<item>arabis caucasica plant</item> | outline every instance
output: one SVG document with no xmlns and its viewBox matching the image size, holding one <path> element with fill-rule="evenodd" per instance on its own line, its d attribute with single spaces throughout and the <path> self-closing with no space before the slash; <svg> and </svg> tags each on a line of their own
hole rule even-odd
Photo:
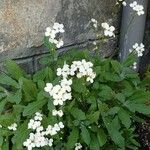
<svg viewBox="0 0 150 150">
<path fill-rule="evenodd" d="M 51 27 L 46 28 L 44 43 L 50 51 L 49 55 L 40 60 L 40 63 L 45 66 L 40 70 L 30 75 L 18 66 L 14 61 L 10 60 L 6 61 L 5 66 L 5 73 L 0 73 L 0 150 L 35 150 L 39 149 L 44 150 L 128 150 L 137 150 L 140 146 L 135 130 L 136 122 L 144 122 L 142 115 L 150 115 L 150 92 L 145 82 L 141 81 L 136 70 L 135 72 L 137 57 L 142 57 L 144 50 L 143 44 L 135 44 L 130 52 L 129 56 L 125 61 L 121 63 L 115 60 L 109 58 L 105 59 L 86 50 L 71 50 L 59 56 L 56 49 L 62 47 L 64 43 L 60 35 L 64 34 L 64 24 L 56 23 Z M 107 23 L 103 23 L 101 26 L 104 31 L 104 35 L 106 38 L 115 37 L 115 27 L 111 26 Z M 96 30 L 99 26 L 98 21 L 92 18 L 91 22 Z"/>
</svg>

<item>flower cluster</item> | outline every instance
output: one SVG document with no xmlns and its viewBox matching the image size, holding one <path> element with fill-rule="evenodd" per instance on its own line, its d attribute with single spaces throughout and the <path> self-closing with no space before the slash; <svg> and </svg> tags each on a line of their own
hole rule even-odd
<svg viewBox="0 0 150 150">
<path fill-rule="evenodd" d="M 63 111 L 61 110 L 58 111 L 54 109 L 52 112 L 53 117 L 54 116 L 58 116 L 57 115 L 60 117 L 64 116 L 63 115 Z"/>
<path fill-rule="evenodd" d="M 57 76 L 62 76 L 63 79 L 60 82 L 60 84 L 53 86 L 51 83 L 47 83 L 45 88 L 43 89 L 47 92 L 52 96 L 54 100 L 53 103 L 55 106 L 59 105 L 63 105 L 63 103 L 67 100 L 71 100 L 72 96 L 71 95 L 71 91 L 72 79 L 66 79 L 70 76 L 68 75 L 72 76 L 76 75 L 78 79 L 79 78 L 87 76 L 85 77 L 87 77 L 86 81 L 89 82 L 93 83 L 93 81 L 96 76 L 96 75 L 93 71 L 92 66 L 93 68 L 93 64 L 91 62 L 87 62 L 84 60 L 80 61 L 73 61 L 72 65 L 70 67 L 68 64 L 64 64 L 63 68 L 58 68 L 57 71 Z M 56 115 L 56 111 L 54 111 L 55 116 Z"/>
<path fill-rule="evenodd" d="M 9 130 L 16 131 L 17 129 L 17 125 L 18 124 L 14 123 L 9 126 L 8 127 Z"/>
<path fill-rule="evenodd" d="M 136 11 L 139 16 L 142 15 L 144 15 L 145 11 L 144 13 L 144 9 L 143 5 L 139 5 L 135 0 L 134 2 L 130 4 L 130 7 L 135 11 Z"/>
<path fill-rule="evenodd" d="M 64 27 L 64 25 L 63 24 L 55 23 L 54 22 L 53 28 L 47 27 L 46 29 L 45 36 L 48 37 L 49 37 L 49 42 L 56 45 L 57 48 L 59 48 L 63 46 L 64 44 L 63 40 L 61 39 L 57 40 L 56 38 L 58 34 L 63 33 L 65 32 Z"/>
<path fill-rule="evenodd" d="M 45 88 L 43 89 L 51 95 L 49 96 L 52 96 L 54 100 L 53 103 L 55 106 L 59 105 L 63 105 L 63 103 L 67 100 L 71 100 L 72 97 L 70 91 L 71 91 L 71 87 L 70 87 L 72 83 L 72 82 L 71 78 L 70 80 L 67 80 L 65 77 L 64 79 L 60 81 L 60 85 L 55 85 L 54 87 L 51 83 L 47 83 Z"/>
<path fill-rule="evenodd" d="M 136 70 L 137 68 L 137 62 L 134 62 L 133 65 L 133 69 Z"/>
<path fill-rule="evenodd" d="M 127 5 L 126 1 L 122 0 L 119 0 L 115 3 L 118 4 L 121 2 L 123 6 L 126 6 Z"/>
<path fill-rule="evenodd" d="M 101 25 L 103 29 L 104 27 L 104 35 L 110 37 L 115 37 L 114 30 L 115 32 L 115 27 L 113 26 L 109 26 L 109 24 L 105 22 L 106 23 L 102 23 Z"/>
<path fill-rule="evenodd" d="M 133 47 L 134 48 L 129 50 L 130 53 L 134 51 L 135 51 L 135 52 L 139 58 L 140 57 L 143 56 L 143 53 L 145 50 L 144 46 L 145 47 L 143 43 L 140 44 L 140 45 L 137 43 L 136 42 L 133 46 Z"/>
<path fill-rule="evenodd" d="M 82 149 L 82 145 L 80 143 L 76 143 L 75 146 L 75 150 L 79 150 Z"/>
<path fill-rule="evenodd" d="M 86 80 L 88 82 L 93 83 L 94 81 L 94 77 L 95 79 L 96 75 L 93 71 L 92 66 L 93 68 L 93 64 L 91 62 L 87 62 L 83 59 L 82 61 L 73 61 L 73 62 L 70 68 L 70 75 L 73 76 L 76 74 L 77 78 L 87 77 Z"/>
<path fill-rule="evenodd" d="M 28 129 L 32 129 L 33 131 L 33 133 L 30 133 L 29 138 L 22 144 L 29 150 L 31 150 L 36 147 L 38 148 L 46 146 L 50 146 L 50 148 L 53 144 L 53 140 L 52 138 L 48 138 L 49 135 L 52 136 L 57 134 L 58 132 L 59 131 L 64 128 L 64 126 L 62 122 L 57 123 L 59 124 L 54 124 L 54 126 L 48 125 L 48 126 L 44 131 L 44 127 L 41 124 L 42 119 L 43 115 L 38 112 L 35 115 L 34 119 L 31 119 L 28 124 Z"/>
<path fill-rule="evenodd" d="M 92 18 L 91 21 L 93 23 L 93 27 L 96 28 L 98 27 L 98 21 L 96 19 Z"/>
</svg>

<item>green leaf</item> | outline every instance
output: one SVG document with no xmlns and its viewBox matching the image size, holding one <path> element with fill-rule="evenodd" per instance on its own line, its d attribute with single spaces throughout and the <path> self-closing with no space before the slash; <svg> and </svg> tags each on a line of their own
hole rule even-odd
<svg viewBox="0 0 150 150">
<path fill-rule="evenodd" d="M 7 98 L 6 97 L 7 101 L 8 101 L 12 103 L 20 104 L 19 103 L 21 102 L 22 98 L 22 92 L 20 88 L 16 93 L 12 94 L 9 94 Z"/>
<path fill-rule="evenodd" d="M 111 138 L 114 142 L 114 143 L 120 147 L 120 148 L 124 148 L 125 146 L 125 140 L 121 134 L 119 130 L 120 129 L 120 125 L 118 119 L 118 117 L 115 117 L 112 121 L 110 120 L 104 119 L 104 121 L 110 136 L 111 136 Z"/>
<path fill-rule="evenodd" d="M 126 60 L 124 60 L 122 64 L 123 64 L 123 66 L 127 67 L 132 66 L 135 61 L 136 63 L 136 55 L 132 53 L 132 54 L 129 55 Z"/>
<path fill-rule="evenodd" d="M 9 150 L 9 140 L 7 138 L 4 143 L 3 141 L 3 146 L 2 144 L 1 150 Z"/>
<path fill-rule="evenodd" d="M 100 150 L 98 139 L 96 135 L 92 134 L 91 138 L 90 149 L 91 150 Z"/>
<path fill-rule="evenodd" d="M 98 94 L 100 97 L 101 99 L 102 97 L 103 101 L 110 100 L 112 98 L 113 92 L 111 88 L 109 86 L 105 85 L 99 85 L 101 86 L 101 90 Z"/>
<path fill-rule="evenodd" d="M 130 116 L 128 112 L 122 108 L 121 108 L 119 112 L 118 111 L 118 116 L 124 126 L 128 129 L 131 125 L 131 121 Z"/>
<path fill-rule="evenodd" d="M 22 80 L 23 86 L 22 84 L 22 88 L 25 94 L 27 100 L 28 98 L 29 100 L 27 101 L 31 100 L 34 100 L 35 99 L 37 95 L 37 91 L 38 91 L 35 83 L 31 80 L 23 78 L 19 79 L 21 80 L 20 83 Z"/>
<path fill-rule="evenodd" d="M 51 113 L 53 109 L 54 111 L 55 107 L 53 103 L 53 99 L 50 97 L 48 101 L 48 106 L 47 104 L 48 107 L 48 109 Z"/>
<path fill-rule="evenodd" d="M 87 127 L 82 126 L 81 129 L 81 135 L 84 142 L 88 145 L 90 144 L 91 138 L 89 133 L 87 129 L 85 128 Z"/>
<path fill-rule="evenodd" d="M 3 139 L 4 141 L 3 136 L 0 135 L 0 148 L 1 150 L 1 146 L 3 145 Z"/>
<path fill-rule="evenodd" d="M 75 79 L 74 78 L 72 87 L 74 91 L 80 93 L 85 93 L 83 94 L 87 93 L 86 83 L 84 79 L 85 78 L 80 78 L 82 79 Z"/>
<path fill-rule="evenodd" d="M 67 150 L 70 150 L 75 147 L 75 143 L 77 143 L 79 136 L 79 132 L 78 128 L 73 128 L 68 138 L 68 141 L 66 147 L 67 145 Z"/>
<path fill-rule="evenodd" d="M 150 105 L 141 104 L 129 103 L 126 105 L 128 109 L 132 112 L 138 112 L 146 115 L 150 115 Z"/>
<path fill-rule="evenodd" d="M 7 60 L 5 64 L 6 69 L 7 71 L 11 76 L 13 78 L 17 80 L 19 80 L 20 77 L 25 77 L 26 75 L 25 71 L 18 66 L 20 65 L 17 65 L 15 61 L 11 60 Z"/>
<path fill-rule="evenodd" d="M 115 82 L 119 82 L 123 80 L 123 77 L 119 76 L 118 74 L 112 73 L 107 72 L 107 74 L 106 72 L 104 76 L 106 80 Z"/>
<path fill-rule="evenodd" d="M 110 108 L 107 113 L 109 115 L 115 115 L 117 112 L 118 114 L 118 112 L 120 109 L 120 107 L 112 107 L 114 108 Z"/>
<path fill-rule="evenodd" d="M 118 61 L 114 60 L 111 60 L 111 64 L 116 73 L 120 73 L 121 69 L 121 65 Z"/>
<path fill-rule="evenodd" d="M 72 108 L 71 113 L 75 119 L 81 120 L 85 120 L 86 118 L 85 113 L 81 110 L 77 108 Z"/>
<path fill-rule="evenodd" d="M 18 88 L 18 83 L 10 77 L 9 76 L 5 74 L 1 74 L 0 77 L 0 84 L 2 84 L 15 87 L 16 88 Z"/>
<path fill-rule="evenodd" d="M 100 112 L 98 111 L 93 113 L 92 113 L 89 115 L 88 116 L 89 121 L 90 119 L 90 123 L 93 123 L 98 121 L 100 114 Z"/>
<path fill-rule="evenodd" d="M 0 101 L 0 115 L 2 113 L 7 102 L 6 99 L 2 99 L 4 100 Z"/>
<path fill-rule="evenodd" d="M 15 119 L 13 115 L 11 114 L 7 114 L 3 115 L 0 115 L 0 124 L 5 127 L 7 127 L 13 123 L 14 123 Z"/>
<path fill-rule="evenodd" d="M 33 76 L 33 81 L 36 82 L 39 80 L 44 80 L 45 78 L 45 69 L 43 69 L 41 70 L 36 72 Z"/>
<path fill-rule="evenodd" d="M 103 144 L 104 146 L 107 141 L 107 137 L 103 129 L 102 128 L 98 128 L 97 135 L 97 137 L 99 142 L 100 148 L 101 146 L 102 148 Z"/>
<path fill-rule="evenodd" d="M 134 92 L 132 96 L 127 99 L 130 101 L 134 101 L 136 103 L 141 103 L 150 102 L 150 91 L 147 91 L 139 90 L 135 92 L 135 94 Z"/>
<path fill-rule="evenodd" d="M 28 104 L 25 108 L 23 112 L 23 116 L 30 116 L 36 112 L 40 110 L 38 109 L 40 109 L 45 105 L 47 101 L 44 99 L 40 99 L 42 100 L 38 100 L 34 102 Z"/>
<path fill-rule="evenodd" d="M 25 122 L 19 126 L 16 132 L 15 133 L 15 134 L 12 139 L 13 144 L 15 144 L 18 150 L 24 149 L 23 148 L 23 142 L 28 138 L 31 131 L 27 128 L 28 126 L 28 122 L 27 121 Z"/>
</svg>

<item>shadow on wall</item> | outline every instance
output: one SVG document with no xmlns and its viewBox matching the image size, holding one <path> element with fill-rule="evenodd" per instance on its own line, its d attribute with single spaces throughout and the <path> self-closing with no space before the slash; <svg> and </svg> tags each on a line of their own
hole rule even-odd
<svg viewBox="0 0 150 150">
<path fill-rule="evenodd" d="M 145 31 L 145 35 L 144 39 L 145 49 L 146 49 L 144 54 L 142 58 L 141 57 L 140 66 L 140 73 L 143 77 L 144 75 L 144 74 L 147 70 L 147 69 L 150 64 L 150 2 L 149 0 L 148 8 L 147 23 L 146 24 Z"/>
</svg>

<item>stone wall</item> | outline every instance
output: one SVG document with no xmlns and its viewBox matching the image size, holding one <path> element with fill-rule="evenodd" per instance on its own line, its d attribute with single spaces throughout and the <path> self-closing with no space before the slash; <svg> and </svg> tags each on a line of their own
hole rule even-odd
<svg viewBox="0 0 150 150">
<path fill-rule="evenodd" d="M 59 51 L 63 51 L 72 47 L 76 47 L 81 49 L 89 45 L 92 41 L 96 40 L 95 36 L 92 29 L 86 28 L 91 18 L 95 18 L 100 23 L 107 21 L 114 25 L 118 28 L 119 20 L 118 22 L 119 13 L 113 14 L 113 10 L 116 0 L 0 0 L 0 62 L 2 62 L 8 58 L 14 59 L 23 66 L 26 67 L 27 72 L 33 72 L 38 69 L 37 62 L 42 56 L 48 53 L 47 49 L 43 47 L 43 43 L 44 31 L 47 26 L 52 26 L 54 22 L 59 22 L 64 24 L 66 31 L 64 36 L 65 46 Z M 112 54 L 116 45 L 116 40 L 110 40 L 108 44 L 102 46 L 102 52 L 104 56 L 108 56 Z"/>
<path fill-rule="evenodd" d="M 145 51 L 144 55 L 141 60 L 140 65 L 140 73 L 144 75 L 144 74 L 147 70 L 147 69 L 150 64 L 150 2 L 149 0 L 148 9 L 147 16 L 147 20 L 145 28 L 145 35 L 144 42 L 146 51 Z"/>
</svg>

